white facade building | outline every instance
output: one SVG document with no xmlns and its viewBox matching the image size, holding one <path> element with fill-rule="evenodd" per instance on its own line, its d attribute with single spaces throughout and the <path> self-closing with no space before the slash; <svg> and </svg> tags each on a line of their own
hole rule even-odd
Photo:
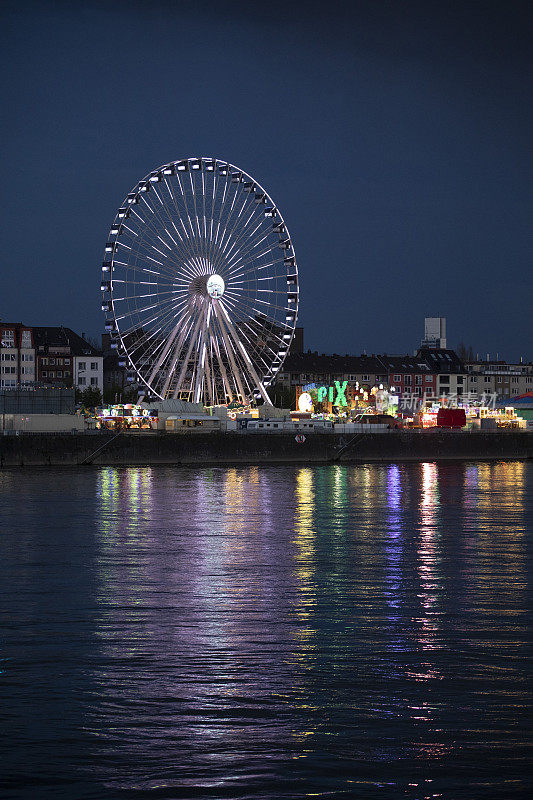
<svg viewBox="0 0 533 800">
<path fill-rule="evenodd" d="M 84 355 L 74 355 L 74 386 L 82 391 L 88 388 L 96 388 L 103 392 L 104 385 L 103 380 L 103 355 L 82 354 Z"/>
</svg>

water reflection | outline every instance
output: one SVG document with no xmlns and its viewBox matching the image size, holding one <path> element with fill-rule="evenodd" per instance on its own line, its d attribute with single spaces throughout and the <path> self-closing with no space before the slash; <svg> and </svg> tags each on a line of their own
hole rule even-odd
<svg viewBox="0 0 533 800">
<path fill-rule="evenodd" d="M 530 642 L 528 624 L 526 527 L 533 514 L 533 468 L 529 463 L 427 464 L 222 469 L 104 468 L 75 479 L 76 515 L 55 516 L 56 538 L 38 528 L 45 505 L 57 502 L 66 485 L 48 472 L 37 483 L 28 472 L 23 485 L 0 473 L 0 521 L 18 536 L 1 540 L 6 601 L 44 629 L 76 606 L 80 640 L 69 680 L 57 672 L 63 706 L 76 708 L 77 728 L 70 726 L 70 747 L 50 750 L 46 769 L 33 742 L 27 764 L 33 775 L 60 773 L 68 759 L 77 777 L 68 788 L 54 787 L 55 797 L 234 797 L 519 797 L 525 790 L 529 690 L 525 658 Z M 50 691 L 53 662 L 43 678 L 41 659 L 28 660 L 27 680 L 42 685 L 58 704 L 59 691 Z M 69 590 L 69 606 L 62 607 L 53 565 L 78 564 L 77 576 L 61 576 Z M 28 714 L 30 702 L 5 663 L 13 697 Z M 12 785 L 21 781 L 21 759 L 7 768 Z M 40 568 L 42 555 L 58 538 L 62 548 Z M 55 712 L 40 699 L 31 714 L 49 716 Z M 29 641 L 12 638 L 10 656 Z"/>
</svg>

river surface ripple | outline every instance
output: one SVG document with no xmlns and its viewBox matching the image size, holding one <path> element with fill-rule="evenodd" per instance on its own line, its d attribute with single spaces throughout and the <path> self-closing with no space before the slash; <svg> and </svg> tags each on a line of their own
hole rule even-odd
<svg viewBox="0 0 533 800">
<path fill-rule="evenodd" d="M 137 798 L 376 798 L 513 799 L 533 796 L 529 767 L 531 735 L 530 608 L 533 463 L 504 462 L 312 467 L 23 469 L 0 471 L 0 581 L 2 624 L 0 694 L 0 780 L 4 798 L 71 800 Z"/>
</svg>

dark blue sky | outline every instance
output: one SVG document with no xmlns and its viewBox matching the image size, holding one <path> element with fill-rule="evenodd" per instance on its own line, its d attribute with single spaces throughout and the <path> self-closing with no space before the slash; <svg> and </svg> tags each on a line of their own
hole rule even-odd
<svg viewBox="0 0 533 800">
<path fill-rule="evenodd" d="M 63 324 L 95 336 L 102 330 L 99 287 L 103 246 L 117 207 L 131 187 L 148 171 L 169 160 L 198 155 L 216 156 L 240 166 L 264 185 L 283 212 L 293 238 L 301 276 L 301 324 L 305 326 L 306 348 L 342 352 L 409 352 L 421 341 L 424 315 L 446 315 L 450 346 L 463 340 L 481 354 L 533 358 L 531 244 L 533 107 L 530 4 L 514 2 L 385 2 L 321 3 L 127 2 L 17 3 L 7 4 L 2 23 L 2 236 L 3 246 L 0 318 L 42 325 Z"/>
</svg>

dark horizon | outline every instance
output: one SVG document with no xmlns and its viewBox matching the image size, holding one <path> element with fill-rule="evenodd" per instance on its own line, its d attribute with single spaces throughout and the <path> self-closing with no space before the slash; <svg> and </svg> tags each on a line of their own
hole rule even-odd
<svg viewBox="0 0 533 800">
<path fill-rule="evenodd" d="M 214 156 L 237 164 L 263 184 L 283 212 L 294 243 L 302 283 L 299 323 L 305 330 L 305 349 L 342 353 L 412 352 L 422 340 L 424 316 L 446 316 L 449 348 L 463 342 L 477 353 L 507 360 L 532 360 L 530 247 L 531 193 L 531 10 L 527 3 L 392 3 L 269 4 L 266 10 L 241 3 L 111 3 L 94 1 L 75 7 L 62 2 L 9 2 L 4 9 L 2 95 L 5 118 L 2 139 L 5 169 L 2 225 L 5 250 L 0 318 L 35 325 L 62 325 L 99 339 L 103 326 L 99 288 L 104 243 L 116 211 L 127 192 L 146 173 L 167 161 L 199 155 Z"/>
</svg>

